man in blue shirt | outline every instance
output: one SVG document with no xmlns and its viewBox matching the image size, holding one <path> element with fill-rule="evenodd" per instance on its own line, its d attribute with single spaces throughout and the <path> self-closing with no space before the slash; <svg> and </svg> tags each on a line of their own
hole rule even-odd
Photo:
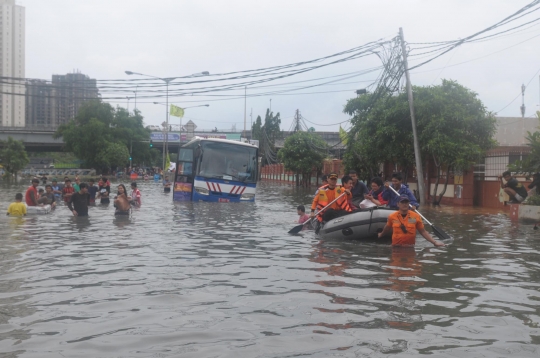
<svg viewBox="0 0 540 358">
<path fill-rule="evenodd" d="M 391 182 L 385 182 L 385 190 L 382 195 L 383 199 L 389 201 L 387 206 L 393 209 L 398 210 L 398 203 L 400 196 L 405 195 L 409 197 L 410 204 L 416 209 L 419 207 L 419 203 L 417 202 L 416 198 L 409 188 L 404 184 L 402 182 L 403 178 L 401 173 L 394 173 L 392 176 L 392 182 L 391 184 L 395 191 L 397 191 L 400 195 L 396 195 L 389 187 Z"/>
<path fill-rule="evenodd" d="M 356 171 L 352 170 L 350 170 L 348 176 L 351 177 L 352 181 L 352 186 L 350 190 L 352 195 L 352 202 L 354 206 L 359 207 L 360 207 L 360 202 L 364 200 L 364 195 L 369 193 L 369 191 L 366 185 L 358 180 L 358 177 Z"/>
</svg>

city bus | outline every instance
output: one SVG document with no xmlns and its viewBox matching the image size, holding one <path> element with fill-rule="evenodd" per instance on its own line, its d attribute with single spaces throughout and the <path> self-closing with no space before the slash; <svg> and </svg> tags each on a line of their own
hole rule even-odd
<svg viewBox="0 0 540 358">
<path fill-rule="evenodd" d="M 258 147 L 253 144 L 224 139 L 196 137 L 180 148 L 175 173 L 173 191 L 173 201 L 237 202 L 254 202 L 255 198 L 258 175 Z"/>
</svg>

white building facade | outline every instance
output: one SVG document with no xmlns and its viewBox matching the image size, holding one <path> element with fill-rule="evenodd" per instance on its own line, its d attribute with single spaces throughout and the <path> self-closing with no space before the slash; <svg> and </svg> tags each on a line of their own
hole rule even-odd
<svg viewBox="0 0 540 358">
<path fill-rule="evenodd" d="M 15 0 L 0 0 L 0 75 L 2 78 L 0 81 L 0 126 L 11 127 L 25 127 L 25 11 L 24 7 L 16 5 Z"/>
</svg>

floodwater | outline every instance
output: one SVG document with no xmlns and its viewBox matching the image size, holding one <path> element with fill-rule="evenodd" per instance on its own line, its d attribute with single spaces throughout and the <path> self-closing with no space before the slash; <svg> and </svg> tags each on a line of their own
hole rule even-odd
<svg viewBox="0 0 540 358">
<path fill-rule="evenodd" d="M 297 219 L 295 205 L 309 203 L 312 192 L 277 184 L 260 183 L 256 204 L 174 204 L 158 183 L 140 183 L 144 205 L 129 218 L 114 219 L 112 206 L 91 208 L 89 219 L 71 217 L 65 206 L 50 215 L 20 218 L 0 216 L 0 357 L 349 357 L 414 357 L 425 354 L 435 357 L 540 357 L 540 230 L 534 232 L 532 224 L 512 224 L 503 212 L 486 213 L 477 209 L 425 208 L 423 212 L 454 238 L 447 248 L 435 248 L 420 239 L 416 249 L 393 249 L 387 245 L 349 241 L 329 241 L 317 239 L 312 231 L 293 236 L 286 234 Z M 0 207 L 3 212 L 15 194 L 26 188 L 0 184 Z"/>
</svg>

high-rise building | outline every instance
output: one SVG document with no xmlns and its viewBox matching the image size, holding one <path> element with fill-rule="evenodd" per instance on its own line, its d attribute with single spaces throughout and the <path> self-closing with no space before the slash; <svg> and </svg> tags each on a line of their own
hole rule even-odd
<svg viewBox="0 0 540 358">
<path fill-rule="evenodd" d="M 26 108 L 25 112 L 26 116 L 26 127 L 38 127 L 57 128 L 57 117 L 56 112 L 57 108 L 56 103 L 56 92 L 53 85 L 43 80 L 29 80 L 26 84 Z"/>
<path fill-rule="evenodd" d="M 98 90 L 96 84 L 96 80 L 92 79 L 88 76 L 81 73 L 69 73 L 65 75 L 52 75 L 52 85 L 56 92 L 56 108 L 57 124 L 59 125 L 67 122 L 75 117 L 83 102 L 89 100 L 98 98 Z"/>
<path fill-rule="evenodd" d="M 25 75 L 25 8 L 16 4 L 14 0 L 0 0 L 0 78 L 0 118 L 0 125 L 12 127 L 25 127 L 25 83 L 24 79 Z"/>
<path fill-rule="evenodd" d="M 79 109 L 84 101 L 98 98 L 98 91 L 95 80 L 86 75 L 77 72 L 64 75 L 52 75 L 52 82 L 37 80 L 29 80 L 26 84 L 26 127 L 45 127 L 55 129 L 59 126 L 75 118 Z"/>
</svg>

